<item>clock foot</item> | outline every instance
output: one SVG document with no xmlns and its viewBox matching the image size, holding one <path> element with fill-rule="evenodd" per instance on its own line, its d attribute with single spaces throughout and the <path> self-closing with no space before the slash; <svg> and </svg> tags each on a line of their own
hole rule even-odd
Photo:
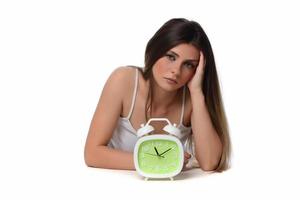
<svg viewBox="0 0 300 200">
<path fill-rule="evenodd" d="M 150 179 L 147 177 L 146 176 L 144 180 L 147 181 Z"/>
<path fill-rule="evenodd" d="M 171 179 L 169 180 L 174 181 L 174 178 L 172 177 L 169 178 Z"/>
</svg>

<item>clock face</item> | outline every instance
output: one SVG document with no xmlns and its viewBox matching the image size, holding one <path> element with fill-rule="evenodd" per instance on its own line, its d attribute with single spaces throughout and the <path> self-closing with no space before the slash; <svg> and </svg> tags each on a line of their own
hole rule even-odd
<svg viewBox="0 0 300 200">
<path fill-rule="evenodd" d="M 137 159 L 140 170 L 145 173 L 150 174 L 166 174 L 178 171 L 178 168 L 181 168 L 183 159 L 182 156 L 182 152 L 178 144 L 174 141 L 166 139 L 149 139 L 151 140 L 146 140 L 141 143 L 138 148 Z"/>
</svg>

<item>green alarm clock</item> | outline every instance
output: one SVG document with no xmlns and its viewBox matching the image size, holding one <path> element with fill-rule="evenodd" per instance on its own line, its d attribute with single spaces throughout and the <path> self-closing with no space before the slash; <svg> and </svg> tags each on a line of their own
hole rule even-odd
<svg viewBox="0 0 300 200">
<path fill-rule="evenodd" d="M 181 142 L 178 138 L 180 137 L 180 130 L 176 126 L 176 124 L 172 125 L 167 118 L 151 118 L 144 127 L 143 123 L 142 126 L 137 132 L 139 138 L 135 145 L 134 152 L 134 164 L 137 172 L 147 180 L 150 178 L 169 178 L 174 181 L 173 177 L 179 174 L 183 168 L 184 158 L 184 153 L 183 146 Z M 162 129 L 169 134 L 149 134 L 155 129 L 149 124 L 153 121 L 165 121 L 169 124 Z"/>
</svg>

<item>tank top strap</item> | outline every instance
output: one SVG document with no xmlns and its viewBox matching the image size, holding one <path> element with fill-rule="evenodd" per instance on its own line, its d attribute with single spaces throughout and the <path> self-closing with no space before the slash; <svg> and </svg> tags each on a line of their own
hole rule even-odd
<svg viewBox="0 0 300 200">
<path fill-rule="evenodd" d="M 138 80 L 138 75 L 139 71 L 138 73 L 138 68 L 136 68 L 135 80 L 135 84 L 134 91 L 132 99 L 130 111 L 127 117 L 125 117 L 129 120 L 132 114 L 136 98 L 137 94 Z"/>
<path fill-rule="evenodd" d="M 185 99 L 186 87 L 185 85 L 183 89 L 182 102 L 182 106 L 180 120 L 180 124 L 183 124 L 183 119 L 185 107 Z"/>
</svg>

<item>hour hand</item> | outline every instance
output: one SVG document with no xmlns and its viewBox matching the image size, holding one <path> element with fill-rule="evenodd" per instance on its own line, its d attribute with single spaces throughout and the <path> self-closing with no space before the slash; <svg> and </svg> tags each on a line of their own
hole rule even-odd
<svg viewBox="0 0 300 200">
<path fill-rule="evenodd" d="M 154 148 L 157 155 L 157 156 L 161 156 L 160 155 L 158 152 L 157 148 L 155 146 Z"/>
<path fill-rule="evenodd" d="M 154 147 L 155 151 L 157 155 L 157 156 L 165 158 L 163 157 L 165 156 L 161 156 L 158 152 L 158 151 L 156 147 Z"/>
</svg>

